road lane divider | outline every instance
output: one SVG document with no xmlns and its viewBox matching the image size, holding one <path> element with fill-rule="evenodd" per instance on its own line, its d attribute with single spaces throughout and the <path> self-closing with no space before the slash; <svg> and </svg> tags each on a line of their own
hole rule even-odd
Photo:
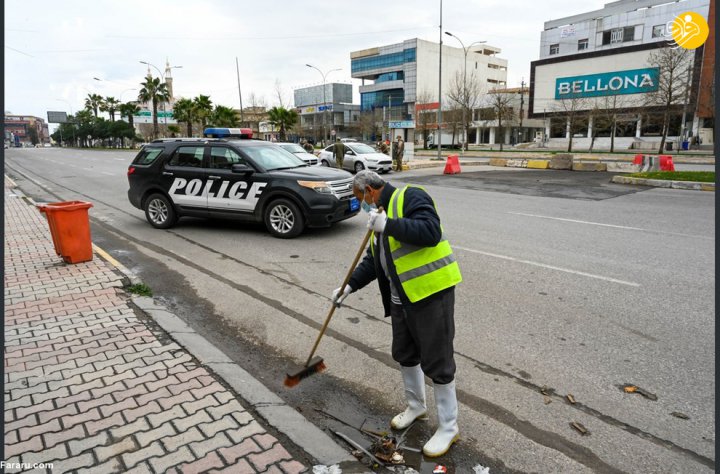
<svg viewBox="0 0 720 474">
<path fill-rule="evenodd" d="M 641 287 L 639 283 L 621 280 L 609 277 L 584 272 L 571 269 L 565 268 L 513 257 L 491 253 L 459 246 L 453 245 L 454 249 L 462 250 L 468 252 L 506 260 L 526 264 L 543 268 L 586 277 L 623 285 L 634 287 Z"/>
</svg>

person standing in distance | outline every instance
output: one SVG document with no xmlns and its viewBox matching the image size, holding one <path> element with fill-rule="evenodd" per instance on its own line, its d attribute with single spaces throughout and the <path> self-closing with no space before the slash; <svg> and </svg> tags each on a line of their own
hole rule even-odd
<svg viewBox="0 0 720 474">
<path fill-rule="evenodd" d="M 340 306 L 348 295 L 364 287 L 374 280 L 378 281 L 385 315 L 391 317 L 392 333 L 392 358 L 399 363 L 408 407 L 392 419 L 391 427 L 399 430 L 407 428 L 416 419 L 427 419 L 424 375 L 428 376 L 433 383 L 439 426 L 433 436 L 423 447 L 423 453 L 429 457 L 442 456 L 459 437 L 457 421 L 458 409 L 455 384 L 454 337 L 454 316 L 455 286 L 463 280 L 451 247 L 445 236 L 432 198 L 421 187 L 407 186 L 399 189 L 386 182 L 375 172 L 364 170 L 357 173 L 353 181 L 353 193 L 361 202 L 362 209 L 369 213 L 367 227 L 373 231 L 366 255 L 354 271 L 343 293 L 339 287 L 332 293 L 333 304 Z M 380 206 L 388 212 L 378 211 Z"/>
<path fill-rule="evenodd" d="M 402 136 L 398 135 L 394 150 L 394 156 L 396 163 L 396 171 L 402 171 L 402 164 L 404 153 L 404 142 Z"/>
<path fill-rule="evenodd" d="M 337 138 L 333 148 L 334 156 L 336 163 L 337 169 L 343 169 L 343 165 L 345 152 L 345 146 L 343 142 L 338 138 Z"/>
</svg>

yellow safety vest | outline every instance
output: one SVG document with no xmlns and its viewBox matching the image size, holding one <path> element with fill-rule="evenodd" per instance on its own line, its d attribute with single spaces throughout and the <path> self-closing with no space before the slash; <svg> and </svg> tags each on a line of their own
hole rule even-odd
<svg viewBox="0 0 720 474">
<path fill-rule="evenodd" d="M 414 303 L 438 292 L 456 285 L 462 281 L 462 277 L 450 245 L 443 232 L 440 242 L 433 247 L 427 247 L 417 246 L 402 242 L 388 235 L 388 238 L 392 261 L 404 292 L 410 302 Z M 405 186 L 402 190 L 396 189 L 391 197 L 387 214 L 390 219 L 403 217 L 404 198 L 405 192 L 409 186 Z M 374 234 L 371 243 L 371 250 L 374 256 Z"/>
</svg>

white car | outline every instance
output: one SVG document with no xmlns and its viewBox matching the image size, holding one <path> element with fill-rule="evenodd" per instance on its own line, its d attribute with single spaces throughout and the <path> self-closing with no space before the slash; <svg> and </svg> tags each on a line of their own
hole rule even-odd
<svg viewBox="0 0 720 474">
<path fill-rule="evenodd" d="M 375 171 L 379 173 L 385 173 L 391 171 L 392 167 L 392 160 L 388 155 L 378 152 L 371 146 L 357 142 L 344 143 L 345 149 L 343 164 L 343 168 L 356 173 L 364 169 Z M 336 166 L 334 155 L 334 143 L 321 151 L 318 157 L 322 166 Z"/>
<path fill-rule="evenodd" d="M 318 158 L 314 154 L 307 152 L 300 144 L 285 142 L 274 143 L 287 151 L 288 151 L 304 161 L 307 164 L 311 166 L 319 166 L 320 164 Z"/>
</svg>

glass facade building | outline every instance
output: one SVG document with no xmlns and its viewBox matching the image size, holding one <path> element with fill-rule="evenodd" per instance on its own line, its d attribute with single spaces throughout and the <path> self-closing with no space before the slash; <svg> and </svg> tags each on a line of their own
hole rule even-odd
<svg viewBox="0 0 720 474">
<path fill-rule="evenodd" d="M 385 90 L 374 92 L 361 93 L 361 111 L 368 111 L 380 107 L 380 108 L 388 106 L 392 107 L 397 106 L 402 106 L 404 101 L 404 93 L 403 89 L 391 89 L 389 90 Z"/>
<path fill-rule="evenodd" d="M 416 48 L 410 48 L 396 53 L 392 53 L 353 60 L 351 62 L 351 73 L 354 74 L 365 71 L 388 67 L 401 66 L 405 63 L 416 61 Z"/>
</svg>

